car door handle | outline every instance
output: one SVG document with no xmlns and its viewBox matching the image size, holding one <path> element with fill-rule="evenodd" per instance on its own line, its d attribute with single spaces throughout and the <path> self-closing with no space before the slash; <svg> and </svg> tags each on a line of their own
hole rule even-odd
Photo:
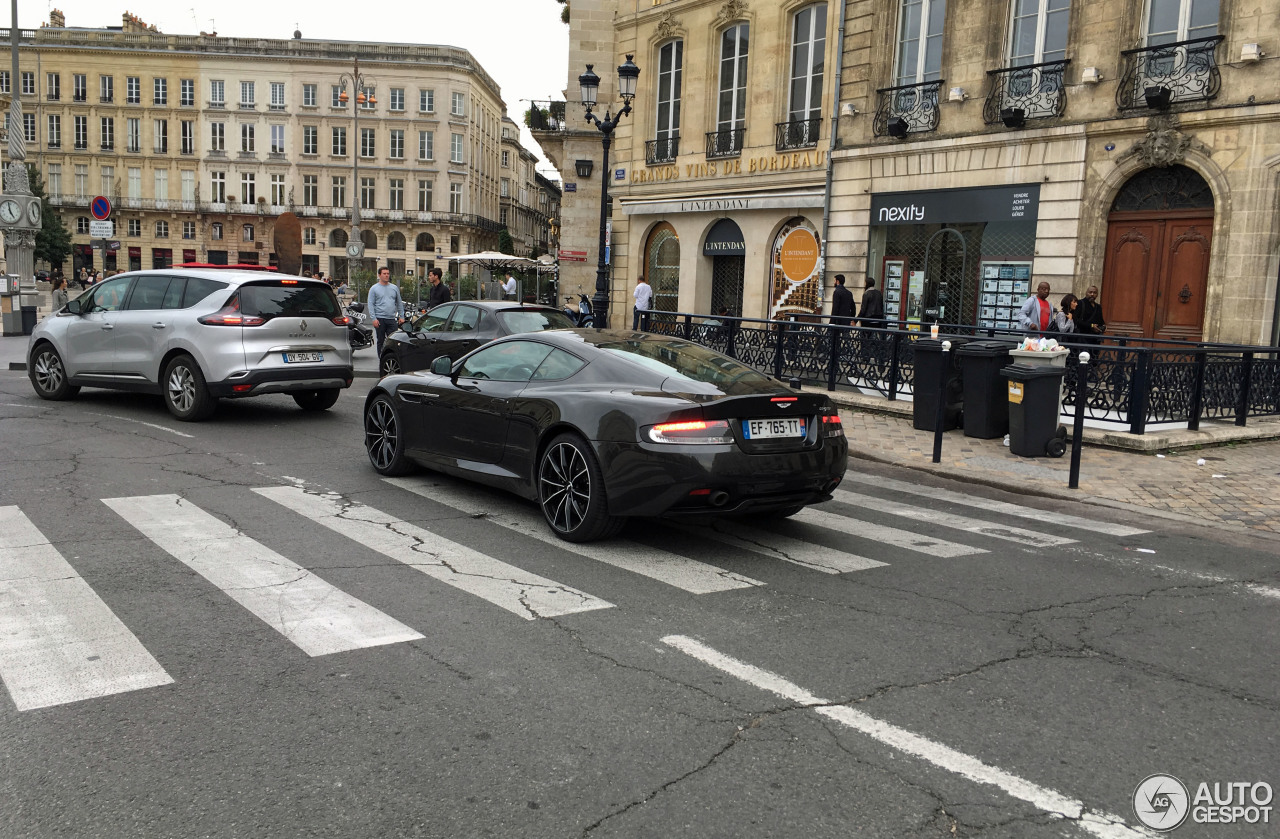
<svg viewBox="0 0 1280 839">
<path fill-rule="evenodd" d="M 157 322 L 152 324 L 152 328 L 157 329 L 164 329 L 168 325 L 162 322 Z"/>
</svg>

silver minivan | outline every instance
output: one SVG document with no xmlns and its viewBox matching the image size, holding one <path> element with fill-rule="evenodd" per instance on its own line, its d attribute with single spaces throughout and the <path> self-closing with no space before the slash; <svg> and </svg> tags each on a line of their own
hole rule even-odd
<svg viewBox="0 0 1280 839">
<path fill-rule="evenodd" d="M 270 393 L 289 393 L 303 410 L 326 410 L 353 380 L 353 363 L 347 336 L 347 318 L 328 283 L 262 271 L 205 269 L 158 269 L 121 274 L 94 286 L 37 325 L 28 346 L 28 373 L 37 395 L 50 400 L 70 399 L 84 386 L 161 394 L 170 412 L 180 420 L 197 421 L 212 415 L 218 398 L 241 398 Z"/>
</svg>

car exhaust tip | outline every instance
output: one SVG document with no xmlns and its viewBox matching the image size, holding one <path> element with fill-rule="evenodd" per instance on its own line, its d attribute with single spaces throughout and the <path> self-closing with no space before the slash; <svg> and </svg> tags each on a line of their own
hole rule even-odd
<svg viewBox="0 0 1280 839">
<path fill-rule="evenodd" d="M 722 490 L 713 492 L 710 496 L 708 500 L 711 506 L 717 507 L 721 507 L 728 503 L 730 497 L 728 493 Z"/>
</svg>

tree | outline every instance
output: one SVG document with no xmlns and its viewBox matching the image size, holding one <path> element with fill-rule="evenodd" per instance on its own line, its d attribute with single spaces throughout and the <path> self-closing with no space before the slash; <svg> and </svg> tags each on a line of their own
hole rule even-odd
<svg viewBox="0 0 1280 839">
<path fill-rule="evenodd" d="M 34 260 L 47 262 L 52 266 L 61 264 L 71 252 L 71 237 L 59 214 L 53 211 L 46 195 L 41 175 L 38 167 L 32 164 L 27 164 L 29 183 L 32 194 L 41 198 L 41 208 L 42 226 L 36 235 L 34 254 Z"/>
<path fill-rule="evenodd" d="M 561 14 L 561 21 L 567 25 L 570 21 L 570 0 L 557 0 L 563 7 Z"/>
<path fill-rule="evenodd" d="M 498 233 L 498 249 L 500 253 L 515 255 L 514 242 L 507 228 L 503 226 Z"/>
</svg>

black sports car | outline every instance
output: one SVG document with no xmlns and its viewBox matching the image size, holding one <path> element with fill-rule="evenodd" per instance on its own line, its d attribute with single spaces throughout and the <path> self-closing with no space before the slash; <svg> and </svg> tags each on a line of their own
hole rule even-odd
<svg viewBox="0 0 1280 839">
<path fill-rule="evenodd" d="M 435 358 L 444 355 L 456 359 L 476 348 L 497 338 L 525 332 L 572 328 L 575 324 L 563 311 L 547 306 L 518 304 L 512 301 L 456 301 L 435 307 L 387 337 L 379 361 L 380 375 L 428 369 Z"/>
<path fill-rule="evenodd" d="M 830 497 L 846 469 L 847 444 L 837 410 L 826 395 L 797 392 L 729 357 L 676 337 L 624 331 L 581 329 L 516 335 L 489 343 L 456 362 L 440 355 L 428 373 L 386 375 L 367 395 L 364 413 L 365 446 L 373 467 L 383 475 L 404 474 L 419 465 L 505 489 L 538 502 L 551 529 L 565 540 L 583 542 L 614 535 L 628 517 L 725 514 L 784 517 Z"/>
</svg>

